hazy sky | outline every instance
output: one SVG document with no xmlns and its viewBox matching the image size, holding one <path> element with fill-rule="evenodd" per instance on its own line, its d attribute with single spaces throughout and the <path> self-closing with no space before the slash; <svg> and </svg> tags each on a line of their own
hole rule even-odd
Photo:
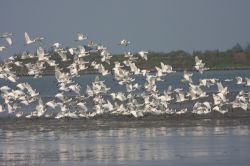
<svg viewBox="0 0 250 166">
<path fill-rule="evenodd" d="M 142 50 L 163 51 L 168 51 L 180 49 L 190 52 L 194 50 L 219 49 L 224 50 L 230 48 L 238 42 L 244 46 L 250 41 L 250 23 L 249 19 L 250 13 L 250 0 L 1 0 L 0 5 L 0 33 L 7 32 L 15 32 L 13 45 L 4 52 L 2 56 L 10 55 L 14 52 L 34 49 L 34 46 L 24 47 L 24 32 L 28 32 L 31 37 L 40 36 L 45 37 L 46 49 L 55 42 L 59 42 L 67 46 L 79 46 L 74 40 L 78 31 L 86 34 L 92 40 L 102 43 L 107 46 L 112 53 L 122 53 L 125 49 L 117 45 L 120 40 L 125 38 L 131 41 L 131 45 L 128 49 L 133 52 Z M 1 40 L 0 45 L 7 44 Z"/>
</svg>

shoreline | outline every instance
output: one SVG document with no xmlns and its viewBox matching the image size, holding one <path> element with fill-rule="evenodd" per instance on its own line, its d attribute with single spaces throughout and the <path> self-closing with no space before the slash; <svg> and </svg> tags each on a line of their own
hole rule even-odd
<svg viewBox="0 0 250 166">
<path fill-rule="evenodd" d="M 40 123 L 63 123 L 61 124 L 68 123 L 75 124 L 86 122 L 92 123 L 97 125 L 101 123 L 105 123 L 108 126 L 114 123 L 120 124 L 124 124 L 126 126 L 131 126 L 125 123 L 128 122 L 132 123 L 135 122 L 140 126 L 140 122 L 147 122 L 149 126 L 153 125 L 157 125 L 161 124 L 176 125 L 184 125 L 192 123 L 193 125 L 197 125 L 197 123 L 203 123 L 203 125 L 209 125 L 216 124 L 216 122 L 221 121 L 221 123 L 231 123 L 231 125 L 236 125 L 235 120 L 241 121 L 246 124 L 250 124 L 250 115 L 249 111 L 238 110 L 234 110 L 229 112 L 225 114 L 217 113 L 219 112 L 214 112 L 207 114 L 200 115 L 191 113 L 191 112 L 185 114 L 177 115 L 171 114 L 167 114 L 157 115 L 149 113 L 145 114 L 145 116 L 136 118 L 131 115 L 122 115 L 110 114 L 108 113 L 99 115 L 94 117 L 90 117 L 86 118 L 87 117 L 71 118 L 67 117 L 59 119 L 42 117 L 24 118 L 26 117 L 19 118 L 8 116 L 4 117 L 4 116 L 0 117 L 1 123 L 0 121 L 1 126 L 9 125 L 9 122 L 13 121 L 16 123 L 28 123 L 32 122 Z M 110 120 L 113 122 L 109 124 Z M 178 122 L 182 121 L 181 124 Z"/>
</svg>

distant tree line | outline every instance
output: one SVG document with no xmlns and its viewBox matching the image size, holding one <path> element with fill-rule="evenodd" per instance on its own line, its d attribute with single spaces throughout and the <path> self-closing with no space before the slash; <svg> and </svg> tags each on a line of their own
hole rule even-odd
<svg viewBox="0 0 250 166">
<path fill-rule="evenodd" d="M 208 68 L 215 70 L 240 69 L 250 69 L 250 44 L 243 48 L 240 44 L 237 44 L 231 48 L 225 51 L 214 50 L 198 51 L 194 51 L 191 53 L 186 52 L 182 50 L 172 51 L 167 53 L 161 52 L 150 52 L 148 55 L 148 61 L 142 60 L 136 61 L 136 65 L 141 69 L 145 69 L 153 71 L 155 70 L 155 66 L 160 66 L 160 62 L 167 64 L 172 66 L 174 70 L 193 70 L 195 62 L 195 56 L 198 56 L 205 63 Z M 73 63 L 75 57 L 67 53 L 67 58 L 68 56 L 69 61 L 63 62 L 60 56 L 56 53 L 51 50 L 48 50 L 49 55 L 51 58 L 49 59 L 55 60 L 59 67 L 67 71 L 66 67 Z M 114 62 L 121 62 L 125 60 L 124 53 L 119 55 L 113 55 L 110 61 L 110 64 L 104 63 L 103 64 L 106 69 L 111 70 L 114 66 Z M 20 61 L 24 64 L 29 63 L 36 63 L 38 58 L 21 59 L 21 54 L 16 54 L 12 57 L 15 57 L 15 61 Z M 102 64 L 100 56 L 96 53 L 90 53 L 92 54 L 86 57 L 83 57 L 85 61 L 89 61 L 90 62 L 95 61 Z M 12 64 L 12 69 L 18 74 L 23 75 L 27 74 L 28 69 L 24 67 L 19 67 Z M 47 63 L 43 72 L 45 74 L 54 74 L 54 67 L 50 67 Z M 87 73 L 92 73 L 96 71 L 89 65 L 87 70 L 85 70 L 80 74 Z M 139 58 L 139 54 L 134 54 L 134 56 Z M 3 61 L 0 63 L 4 63 Z"/>
<path fill-rule="evenodd" d="M 155 66 L 159 66 L 161 61 L 165 64 L 171 65 L 175 70 L 193 70 L 194 68 L 195 60 L 194 60 L 196 55 L 197 56 L 203 60 L 206 64 L 206 67 L 210 67 L 208 68 L 216 70 L 223 69 L 246 69 L 244 68 L 250 69 L 250 44 L 249 44 L 244 48 L 239 44 L 237 44 L 233 47 L 225 51 L 214 50 L 198 51 L 194 51 L 191 53 L 186 52 L 182 50 L 172 51 L 167 53 L 159 52 L 150 52 L 148 56 L 148 61 L 138 61 L 137 64 L 139 68 L 154 70 Z M 122 61 L 124 57 L 123 55 L 118 55 L 120 56 L 114 56 L 114 60 L 118 61 Z"/>
</svg>

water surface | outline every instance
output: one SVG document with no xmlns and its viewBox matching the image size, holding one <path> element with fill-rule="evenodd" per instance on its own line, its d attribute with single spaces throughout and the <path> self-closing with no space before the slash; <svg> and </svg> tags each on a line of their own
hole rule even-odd
<svg viewBox="0 0 250 166">
<path fill-rule="evenodd" d="M 108 119 L 104 120 L 100 119 L 94 120 L 55 120 L 51 119 L 35 120 L 2 120 L 0 123 L 0 160 L 2 165 L 103 165 L 178 165 L 248 165 L 250 161 L 250 118 L 231 119 L 201 119 L 187 120 L 183 119 L 177 120 L 112 120 Z"/>
</svg>

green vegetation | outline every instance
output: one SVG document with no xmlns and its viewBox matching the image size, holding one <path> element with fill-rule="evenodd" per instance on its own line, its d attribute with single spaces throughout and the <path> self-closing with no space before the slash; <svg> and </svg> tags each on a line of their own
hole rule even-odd
<svg viewBox="0 0 250 166">
<path fill-rule="evenodd" d="M 213 50 L 215 51 L 195 51 L 191 54 L 181 50 L 169 52 L 170 53 L 163 53 L 151 52 L 148 56 L 148 61 L 140 60 L 137 63 L 137 64 L 139 68 L 143 68 L 151 70 L 155 70 L 155 66 L 159 66 L 161 61 L 165 64 L 171 65 L 175 70 L 185 70 L 183 69 L 192 70 L 194 69 L 195 61 L 195 56 L 199 56 L 200 60 L 201 58 L 208 68 L 215 70 L 239 69 L 250 69 L 250 45 L 243 49 L 238 43 L 237 45 L 230 49 L 225 51 Z M 121 60 L 123 56 L 121 54 L 119 57 L 115 58 L 117 60 Z"/>
<path fill-rule="evenodd" d="M 205 63 L 207 67 L 213 70 L 218 70 L 241 69 L 250 69 L 250 44 L 247 45 L 247 47 L 243 48 L 238 44 L 231 49 L 224 51 L 215 50 L 211 51 L 194 51 L 191 54 L 181 50 L 173 51 L 168 53 L 150 52 L 148 55 L 148 62 L 140 58 L 138 54 L 133 55 L 139 59 L 136 62 L 137 67 L 141 69 L 145 69 L 153 71 L 155 70 L 155 66 L 160 66 L 160 62 L 167 64 L 172 66 L 174 70 L 193 70 L 195 62 L 195 56 L 198 56 Z M 110 70 L 114 67 L 114 62 L 123 62 L 126 58 L 122 55 L 113 55 L 110 61 L 110 64 L 104 63 L 101 62 L 100 57 L 97 53 L 92 53 L 90 56 L 84 57 L 84 60 L 90 62 L 95 61 L 98 63 L 102 63 L 106 69 Z M 51 57 L 50 59 L 55 60 L 59 67 L 65 70 L 69 70 L 66 67 L 70 65 L 74 60 L 74 56 L 67 54 L 69 61 L 65 62 L 61 61 L 60 56 L 52 51 L 47 51 Z M 23 64 L 29 63 L 33 63 L 33 64 L 37 62 L 37 58 L 33 58 L 22 60 L 21 58 L 21 54 L 14 54 L 15 60 L 23 62 Z M 27 68 L 23 67 L 18 67 L 12 64 L 12 68 L 18 75 L 27 75 Z M 54 74 L 54 67 L 49 67 L 47 63 L 43 72 L 45 74 Z M 86 73 L 91 73 L 96 72 L 89 64 L 88 69 L 84 70 L 81 74 Z"/>
</svg>

